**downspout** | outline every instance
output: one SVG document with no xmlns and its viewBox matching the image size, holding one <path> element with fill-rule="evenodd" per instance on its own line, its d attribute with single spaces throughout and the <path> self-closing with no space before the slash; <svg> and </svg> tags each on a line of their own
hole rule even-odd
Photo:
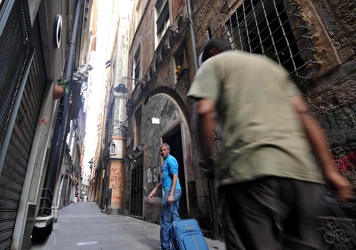
<svg viewBox="0 0 356 250">
<path fill-rule="evenodd" d="M 192 13 L 191 9 L 191 5 L 190 0 L 187 0 L 188 10 L 188 15 L 190 26 L 190 30 L 192 46 L 192 51 L 193 55 L 194 65 L 195 72 L 197 72 L 198 68 L 197 56 L 196 52 L 195 39 L 194 26 Z"/>
<path fill-rule="evenodd" d="M 53 219 L 52 213 L 53 195 L 57 173 L 62 164 L 63 159 L 64 145 L 66 140 L 65 136 L 67 124 L 67 120 L 68 110 L 70 98 L 72 77 L 75 60 L 75 54 L 76 40 L 77 36 L 81 10 L 82 8 L 83 0 L 78 0 L 77 2 L 75 14 L 73 23 L 72 34 L 68 46 L 68 56 L 65 65 L 64 74 L 63 74 L 65 83 L 68 87 L 68 93 L 63 96 L 60 102 L 59 108 L 54 131 L 54 137 L 52 142 L 52 146 L 50 154 L 46 177 L 41 199 L 41 203 L 39 212 L 39 216 L 47 216 L 51 215 Z"/>
<path fill-rule="evenodd" d="M 216 199 L 214 189 L 213 181 L 211 180 L 207 180 L 208 184 L 208 188 L 209 198 L 211 210 L 211 214 L 213 222 L 213 238 L 217 240 L 219 232 L 218 226 L 218 222 L 216 204 Z M 194 28 L 193 17 L 191 9 L 191 5 L 190 0 L 187 0 L 188 10 L 188 15 L 190 23 L 190 29 L 192 44 L 192 48 L 194 64 L 195 72 L 197 72 L 198 68 L 197 54 L 196 52 L 195 39 Z"/>
</svg>

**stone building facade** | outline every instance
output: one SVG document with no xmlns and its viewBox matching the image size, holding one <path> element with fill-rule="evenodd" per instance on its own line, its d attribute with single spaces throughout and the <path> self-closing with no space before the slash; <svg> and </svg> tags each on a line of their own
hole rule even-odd
<svg viewBox="0 0 356 250">
<path fill-rule="evenodd" d="M 201 177 L 198 165 L 199 156 L 193 132 L 191 128 L 191 116 L 192 104 L 186 95 L 196 71 L 196 62 L 203 45 L 209 38 L 216 37 L 223 38 L 230 42 L 233 48 L 266 55 L 277 61 L 289 70 L 292 78 L 305 96 L 310 109 L 320 122 L 328 138 L 337 166 L 344 175 L 356 186 L 355 166 L 356 162 L 356 130 L 354 129 L 356 120 L 355 87 L 356 62 L 355 55 L 355 21 L 356 2 L 348 0 L 333 1 L 321 0 L 280 0 L 266 1 L 245 0 L 236 1 L 228 0 L 206 1 L 198 0 L 186 1 L 143 0 L 134 2 L 133 22 L 129 55 L 129 74 L 134 79 L 128 83 L 129 97 L 127 105 L 128 118 L 127 157 L 125 162 L 127 182 L 126 204 L 125 209 L 127 213 L 155 222 L 159 222 L 161 196 L 159 193 L 154 201 L 149 201 L 147 196 L 159 180 L 161 160 L 157 149 L 162 142 L 167 142 L 172 146 L 171 154 L 177 157 L 181 168 L 180 178 L 185 190 L 182 200 L 181 216 L 196 217 L 204 230 L 217 234 L 216 203 L 214 185 Z M 353 223 L 355 206 L 352 202 L 341 208 Z M 328 242 L 331 250 L 342 242 L 334 237 Z M 352 237 L 345 232 L 344 238 Z M 327 231 L 327 226 L 321 229 Z"/>
<path fill-rule="evenodd" d="M 197 168 L 194 167 L 193 159 L 192 138 L 190 130 L 190 104 L 186 97 L 189 86 L 195 71 L 191 51 L 191 39 L 189 31 L 187 9 L 183 1 L 137 1 L 134 5 L 134 15 L 140 16 L 132 19 L 138 22 L 133 24 L 134 29 L 129 54 L 129 74 L 134 80 L 128 81 L 129 95 L 127 106 L 128 118 L 127 157 L 125 162 L 128 182 L 126 202 L 126 209 L 128 214 L 142 217 L 150 221 L 158 222 L 161 208 L 161 194 L 157 195 L 154 202 L 149 201 L 147 195 L 160 180 L 160 168 L 162 160 L 159 154 L 159 147 L 162 142 L 168 142 L 171 147 L 171 154 L 177 158 L 180 166 L 179 176 L 184 189 L 181 201 L 181 216 L 209 217 L 209 207 L 207 203 L 206 184 Z M 178 64 L 182 69 L 180 74 L 175 75 Z"/>
</svg>

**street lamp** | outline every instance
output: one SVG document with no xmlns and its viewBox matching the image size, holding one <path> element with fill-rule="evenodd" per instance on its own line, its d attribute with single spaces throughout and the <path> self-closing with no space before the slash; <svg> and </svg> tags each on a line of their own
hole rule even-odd
<svg viewBox="0 0 356 250">
<path fill-rule="evenodd" d="M 126 88 L 125 84 L 121 83 L 116 87 L 114 88 L 115 92 L 125 94 L 128 92 L 127 86 Z M 147 81 L 143 79 L 139 80 L 141 79 L 137 79 L 126 77 L 122 77 L 122 79 L 127 79 L 132 80 L 136 82 L 142 83 L 144 88 L 145 86 L 146 88 Z"/>
<path fill-rule="evenodd" d="M 78 83 L 81 83 L 87 79 L 90 70 L 91 71 L 93 68 L 93 66 L 89 64 L 83 64 L 78 68 L 76 72 L 73 73 L 73 80 Z"/>
<path fill-rule="evenodd" d="M 114 91 L 119 94 L 124 94 L 128 93 L 128 88 L 122 83 L 119 84 L 119 85 L 114 88 Z M 130 108 L 132 105 L 131 99 L 129 99 L 126 104 L 125 106 L 126 108 Z M 127 78 L 130 79 L 132 78 Z"/>
<path fill-rule="evenodd" d="M 88 163 L 90 164 L 90 169 L 92 169 L 92 165 L 94 162 L 92 157 L 91 159 Z"/>
<path fill-rule="evenodd" d="M 124 84 L 120 83 L 117 87 L 114 88 L 114 91 L 118 93 L 125 94 L 129 91 L 128 90 L 126 86 Z"/>
</svg>

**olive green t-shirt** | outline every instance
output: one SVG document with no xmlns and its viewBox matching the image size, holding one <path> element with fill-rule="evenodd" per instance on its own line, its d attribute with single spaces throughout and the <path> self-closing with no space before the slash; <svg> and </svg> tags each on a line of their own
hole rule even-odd
<svg viewBox="0 0 356 250">
<path fill-rule="evenodd" d="M 216 167 L 220 185 L 243 182 L 265 176 L 278 176 L 313 182 L 322 183 L 321 174 L 312 157 L 311 150 L 299 117 L 288 101 L 288 97 L 301 94 L 289 77 L 288 72 L 278 64 L 263 56 L 240 51 L 228 51 L 217 55 L 205 61 L 199 69 L 187 96 L 195 98 L 211 98 L 216 102 L 218 119 L 221 123 L 223 144 Z"/>
</svg>

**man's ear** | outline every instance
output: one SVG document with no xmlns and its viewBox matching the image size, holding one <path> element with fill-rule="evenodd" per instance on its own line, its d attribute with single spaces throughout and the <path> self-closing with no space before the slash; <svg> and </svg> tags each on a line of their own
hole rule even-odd
<svg viewBox="0 0 356 250">
<path fill-rule="evenodd" d="M 212 47 L 209 51 L 209 55 L 211 56 L 214 56 L 220 53 L 219 52 L 215 47 L 213 49 Z"/>
</svg>

